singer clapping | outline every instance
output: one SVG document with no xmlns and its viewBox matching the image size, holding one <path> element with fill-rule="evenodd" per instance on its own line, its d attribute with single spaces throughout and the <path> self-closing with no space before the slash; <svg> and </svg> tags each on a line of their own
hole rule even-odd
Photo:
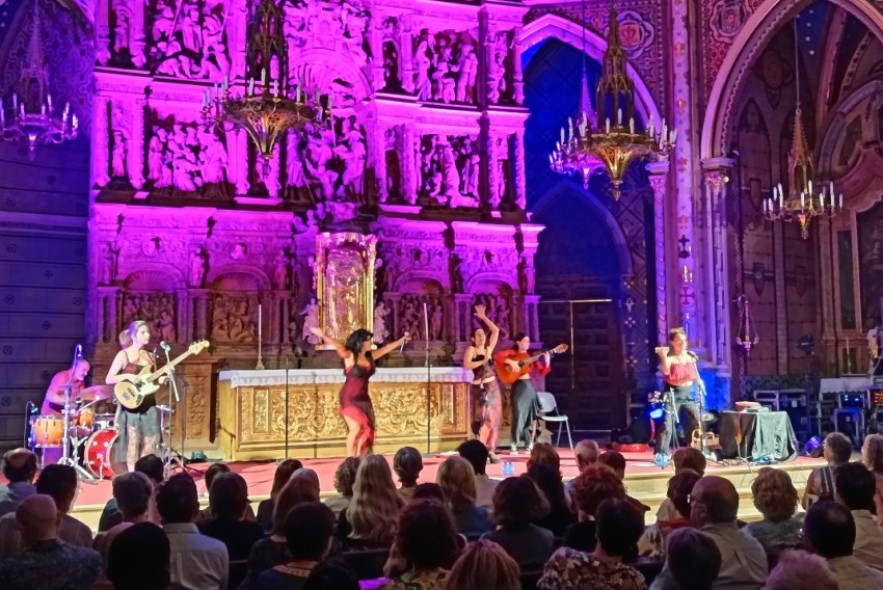
<svg viewBox="0 0 883 590">
<path fill-rule="evenodd" d="M 131 410 L 119 405 L 116 416 L 116 424 L 120 434 L 117 443 L 121 449 L 125 451 L 126 461 L 129 472 L 133 472 L 137 460 L 143 456 L 156 453 L 159 440 L 159 419 L 155 395 L 148 395 L 139 407 Z M 138 320 L 131 323 L 119 335 L 119 342 L 122 348 L 115 357 L 109 369 L 105 382 L 110 385 L 123 381 L 137 383 L 141 380 L 138 375 L 146 366 L 150 366 L 152 371 L 156 369 L 156 360 L 154 354 L 142 349 L 150 342 L 151 334 L 147 322 Z M 167 380 L 164 376 L 157 381 L 162 384 Z"/>
<path fill-rule="evenodd" d="M 700 394 L 704 396 L 704 387 L 699 375 L 696 363 L 696 355 L 688 350 L 686 331 L 682 328 L 675 328 L 669 331 L 670 346 L 656 348 L 664 383 L 663 390 L 670 400 L 666 405 L 665 421 L 661 429 L 657 431 L 656 450 L 656 464 L 666 465 L 668 458 L 668 454 L 672 439 L 676 432 L 676 415 L 684 421 L 684 430 L 689 438 L 699 426 L 700 415 L 698 406 L 693 396 L 693 385 L 695 384 Z"/>
<path fill-rule="evenodd" d="M 344 344 L 328 336 L 320 328 L 310 328 L 311 332 L 336 349 L 337 353 L 344 361 L 345 380 L 339 394 L 340 412 L 346 423 L 348 431 L 346 445 L 347 456 L 358 457 L 372 451 L 375 437 L 375 418 L 368 388 L 369 379 L 375 373 L 376 361 L 392 351 L 401 347 L 409 340 L 407 335 L 372 352 L 374 334 L 364 329 L 359 329 L 350 334 Z"/>
</svg>

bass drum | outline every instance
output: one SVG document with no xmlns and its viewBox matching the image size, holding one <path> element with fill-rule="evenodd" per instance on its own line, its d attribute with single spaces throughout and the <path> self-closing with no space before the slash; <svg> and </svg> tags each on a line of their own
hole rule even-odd
<svg viewBox="0 0 883 590">
<path fill-rule="evenodd" d="M 120 434 L 116 428 L 104 428 L 93 433 L 86 442 L 83 458 L 84 465 L 92 475 L 100 479 L 111 479 L 117 474 L 114 466 L 115 460 L 115 443 Z"/>
</svg>

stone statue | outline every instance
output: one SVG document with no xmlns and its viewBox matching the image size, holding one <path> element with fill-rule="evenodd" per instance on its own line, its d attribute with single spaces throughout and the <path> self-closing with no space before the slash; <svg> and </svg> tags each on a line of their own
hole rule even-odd
<svg viewBox="0 0 883 590">
<path fill-rule="evenodd" d="M 190 260 L 190 280 L 193 287 L 202 288 L 206 270 L 207 260 L 207 254 L 203 246 L 199 246 L 192 254 Z"/>
<path fill-rule="evenodd" d="M 436 301 L 434 304 L 431 314 L 430 321 L 431 334 L 432 340 L 440 340 L 442 336 L 443 313 L 442 304 Z"/>
<path fill-rule="evenodd" d="M 506 76 L 506 64 L 509 52 L 509 41 L 507 32 L 503 31 L 496 34 L 488 44 L 489 58 L 487 81 L 488 93 L 488 97 L 492 103 L 496 103 L 505 97 L 508 90 L 508 86 Z"/>
<path fill-rule="evenodd" d="M 459 64 L 459 76 L 457 82 L 457 88 L 456 99 L 458 102 L 471 103 L 475 102 L 475 92 L 478 69 L 478 60 L 473 46 L 469 41 L 465 41 L 461 46 L 461 50 Z"/>
<path fill-rule="evenodd" d="M 384 303 L 380 302 L 376 307 L 374 311 L 374 341 L 380 344 L 384 343 L 389 336 L 389 332 L 386 326 L 386 316 L 390 313 Z"/>
<path fill-rule="evenodd" d="M 384 86 L 384 90 L 396 91 L 401 90 L 401 82 L 399 72 L 399 54 L 398 49 L 395 43 L 391 41 L 383 41 L 383 64 Z"/>
<path fill-rule="evenodd" d="M 159 330 L 158 331 L 162 339 L 167 342 L 176 342 L 176 332 L 174 324 L 174 318 L 168 309 L 161 311 L 158 323 Z"/>
<path fill-rule="evenodd" d="M 112 177 L 117 178 L 126 178 L 126 163 L 128 155 L 128 142 L 126 137 L 122 131 L 113 130 L 113 144 L 111 162 Z"/>
<path fill-rule="evenodd" d="M 430 43 L 432 38 L 425 29 L 414 52 L 413 61 L 413 65 L 415 73 L 415 89 L 418 99 L 423 100 L 427 100 L 431 98 L 431 87 L 429 73 L 432 63 Z"/>
<path fill-rule="evenodd" d="M 289 275 L 288 277 L 289 269 L 289 264 L 288 257 L 285 251 L 280 251 L 276 256 L 274 272 L 274 278 L 277 289 L 282 290 L 286 289 L 288 287 Z"/>
<path fill-rule="evenodd" d="M 130 16 L 125 8 L 117 5 L 114 10 L 115 19 L 113 51 L 118 55 L 124 50 L 130 48 L 130 40 L 131 20 Z"/>
<path fill-rule="evenodd" d="M 118 270 L 118 263 L 119 249 L 115 248 L 112 243 L 106 243 L 103 254 L 103 261 L 101 269 L 101 284 L 106 285 L 112 285 L 116 279 Z"/>
<path fill-rule="evenodd" d="M 451 289 L 453 293 L 463 293 L 464 289 L 464 285 L 461 265 L 462 267 L 462 259 L 458 253 L 452 252 L 449 259 L 449 269 L 451 277 Z"/>
<path fill-rule="evenodd" d="M 315 298 L 311 298 L 310 301 L 302 311 L 300 315 L 304 317 L 304 319 L 301 333 L 302 339 L 311 344 L 315 345 L 321 343 L 323 340 L 311 332 L 312 328 L 320 328 L 319 315 L 320 308 Z"/>
<path fill-rule="evenodd" d="M 207 77 L 212 80 L 220 80 L 229 74 L 230 65 L 227 53 L 227 48 L 224 42 L 224 19 L 212 10 L 205 10 L 202 36 L 203 52 L 200 75 Z"/>
</svg>

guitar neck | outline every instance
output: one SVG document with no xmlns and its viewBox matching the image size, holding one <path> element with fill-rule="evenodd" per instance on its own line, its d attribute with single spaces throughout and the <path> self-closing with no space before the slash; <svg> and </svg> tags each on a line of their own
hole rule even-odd
<svg viewBox="0 0 883 590">
<path fill-rule="evenodd" d="M 533 363 L 541 358 L 544 354 L 548 353 L 552 355 L 557 354 L 551 349 L 541 352 L 524 360 L 518 362 L 520 366 L 522 366 Z"/>
<path fill-rule="evenodd" d="M 145 378 L 146 381 L 153 381 L 165 375 L 181 362 L 190 356 L 194 354 L 194 353 L 188 350 L 172 360 L 168 363 Z"/>
</svg>

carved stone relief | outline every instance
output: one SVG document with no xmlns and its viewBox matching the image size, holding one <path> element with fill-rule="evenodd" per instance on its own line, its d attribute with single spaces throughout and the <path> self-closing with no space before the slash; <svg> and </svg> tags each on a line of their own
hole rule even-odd
<svg viewBox="0 0 883 590">
<path fill-rule="evenodd" d="M 246 294 L 223 293 L 212 296 L 211 340 L 216 343 L 223 344 L 246 344 L 256 342 L 257 301 L 254 296 Z"/>
<path fill-rule="evenodd" d="M 401 333 L 407 331 L 413 340 L 422 340 L 438 341 L 444 337 L 444 303 L 439 296 L 405 294 L 400 298 L 398 314 Z M 427 319 L 429 332 L 427 333 Z"/>
<path fill-rule="evenodd" d="M 511 301 L 507 295 L 486 293 L 475 294 L 474 305 L 485 305 L 488 318 L 492 320 L 500 329 L 500 341 L 508 341 L 511 336 L 511 326 L 512 314 Z M 484 326 L 478 319 L 473 317 L 472 322 L 472 333 L 478 328 Z"/>
<path fill-rule="evenodd" d="M 413 63 L 415 92 L 420 100 L 448 103 L 476 103 L 476 85 L 478 70 L 478 60 L 476 50 L 478 46 L 473 31 L 459 31 L 447 30 L 433 33 L 428 29 L 423 29 L 414 39 Z"/>
<path fill-rule="evenodd" d="M 511 103 L 515 101 L 514 82 L 514 61 L 516 57 L 513 52 L 514 44 L 514 31 L 495 31 L 488 32 L 487 43 L 487 96 L 490 103 Z"/>
<path fill-rule="evenodd" d="M 226 170 L 228 165 L 227 146 L 214 130 L 210 130 L 196 123 L 178 123 L 162 120 L 152 125 L 149 134 L 146 163 L 147 179 L 151 181 L 153 190 L 162 189 L 193 193 L 208 198 L 223 198 L 228 195 Z"/>
<path fill-rule="evenodd" d="M 464 136 L 428 135 L 422 137 L 420 151 L 421 195 L 424 205 L 439 206 L 474 208 L 479 206 L 479 189 L 481 162 L 476 136 Z"/>
<path fill-rule="evenodd" d="M 223 1 L 213 0 L 202 2 L 183 0 L 178 4 L 171 0 L 157 0 L 149 5 L 150 35 L 150 58 L 156 73 L 183 79 L 208 79 L 219 82 L 230 74 L 230 60 L 227 42 L 226 23 L 231 9 Z"/>
<path fill-rule="evenodd" d="M 147 321 L 150 325 L 152 334 L 157 338 L 170 342 L 177 342 L 175 325 L 176 311 L 176 296 L 172 294 L 158 293 L 134 293 L 124 292 L 121 297 L 121 326 L 125 326 L 136 320 Z"/>
</svg>

